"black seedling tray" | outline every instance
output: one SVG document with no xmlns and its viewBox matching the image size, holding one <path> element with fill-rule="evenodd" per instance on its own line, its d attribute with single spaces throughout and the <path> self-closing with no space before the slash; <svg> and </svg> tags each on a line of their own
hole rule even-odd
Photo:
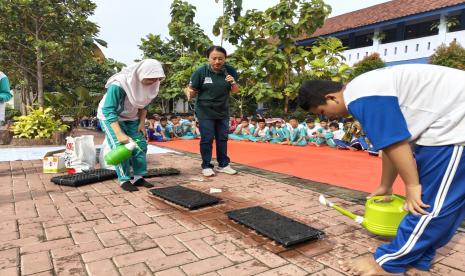
<svg viewBox="0 0 465 276">
<path fill-rule="evenodd" d="M 181 174 L 179 173 L 181 172 L 177 169 L 173 168 L 156 168 L 154 169 L 148 169 L 147 171 L 147 175 L 143 177 L 145 178 L 160 177 L 166 176 L 177 175 Z"/>
<path fill-rule="evenodd" d="M 267 209 L 258 206 L 230 211 L 226 213 L 229 218 L 252 229 L 265 236 L 277 242 L 285 247 L 287 247 L 308 241 L 320 239 L 324 234 L 324 232 L 286 217 Z"/>
<path fill-rule="evenodd" d="M 219 203 L 220 199 L 205 193 L 197 191 L 192 189 L 177 185 L 177 186 L 168 187 L 164 188 L 158 188 L 149 190 L 153 195 L 182 206 L 191 210 L 197 209 L 208 206 L 214 205 Z"/>
<path fill-rule="evenodd" d="M 117 174 L 114 170 L 102 169 L 95 169 L 91 170 L 87 170 L 79 173 L 57 176 L 51 178 L 51 182 L 60 185 L 75 187 L 81 186 L 94 183 L 117 178 Z"/>
</svg>

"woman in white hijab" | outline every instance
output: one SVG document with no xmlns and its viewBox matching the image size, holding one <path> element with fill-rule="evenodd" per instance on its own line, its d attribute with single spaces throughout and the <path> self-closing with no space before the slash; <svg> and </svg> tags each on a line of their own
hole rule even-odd
<svg viewBox="0 0 465 276">
<path fill-rule="evenodd" d="M 107 92 L 99 103 L 97 116 L 108 143 L 112 150 L 119 145 L 127 143 L 131 140 L 137 142 L 139 149 L 134 149 L 132 157 L 132 162 L 134 177 L 131 181 L 130 168 L 130 160 L 125 161 L 115 167 L 122 190 L 133 192 L 138 190 L 137 186 L 154 187 L 149 182 L 145 181 L 143 177 L 147 172 L 146 154 L 147 148 L 145 124 L 145 120 L 147 111 L 146 108 L 158 94 L 160 82 L 165 78 L 165 75 L 161 63 L 153 59 L 146 59 L 124 69 L 120 72 L 110 77 L 106 84 Z"/>
</svg>

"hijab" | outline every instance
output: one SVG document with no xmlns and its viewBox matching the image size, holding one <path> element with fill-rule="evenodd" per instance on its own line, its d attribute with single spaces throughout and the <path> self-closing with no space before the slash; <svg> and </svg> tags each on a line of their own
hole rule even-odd
<svg viewBox="0 0 465 276">
<path fill-rule="evenodd" d="M 122 71 L 110 77 L 105 86 L 106 89 L 112 84 L 119 85 L 125 92 L 130 103 L 135 107 L 139 109 L 145 108 L 157 95 L 159 91 L 160 81 L 164 79 L 165 75 L 161 63 L 154 59 L 145 59 L 133 65 L 123 68 Z M 142 84 L 142 80 L 149 78 L 158 78 L 161 80 L 149 85 Z"/>
</svg>

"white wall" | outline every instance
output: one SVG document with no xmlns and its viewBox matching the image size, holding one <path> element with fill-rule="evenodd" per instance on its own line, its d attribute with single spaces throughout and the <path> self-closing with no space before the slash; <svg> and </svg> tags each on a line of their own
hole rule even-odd
<svg viewBox="0 0 465 276">
<path fill-rule="evenodd" d="M 443 43 L 448 44 L 454 40 L 454 39 L 463 46 L 465 46 L 465 31 L 460 31 L 456 32 L 444 33 L 441 32 L 437 35 L 395 42 L 391 43 L 381 44 L 376 43 L 372 46 L 347 50 L 343 52 L 347 63 L 352 66 L 355 63 L 363 59 L 365 56 L 375 52 L 379 53 L 380 57 L 386 62 L 390 62 L 414 59 L 423 58 L 431 56 L 436 48 Z"/>
</svg>

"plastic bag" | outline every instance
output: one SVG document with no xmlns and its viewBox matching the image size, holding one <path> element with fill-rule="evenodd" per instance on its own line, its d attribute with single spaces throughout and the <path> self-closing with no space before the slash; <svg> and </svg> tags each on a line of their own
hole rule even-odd
<svg viewBox="0 0 465 276">
<path fill-rule="evenodd" d="M 108 165 L 105 160 L 104 157 L 107 153 L 111 151 L 111 149 L 108 142 L 106 138 L 105 139 L 101 146 L 98 159 L 99 160 L 100 168 L 105 169 L 115 170 L 115 167 L 111 165 Z"/>
<path fill-rule="evenodd" d="M 94 139 L 94 135 L 85 135 L 77 137 L 67 137 L 66 140 L 65 161 L 65 165 L 69 173 L 83 172 L 81 171 L 84 170 L 94 169 L 96 162 L 96 152 L 93 139 Z"/>
</svg>

